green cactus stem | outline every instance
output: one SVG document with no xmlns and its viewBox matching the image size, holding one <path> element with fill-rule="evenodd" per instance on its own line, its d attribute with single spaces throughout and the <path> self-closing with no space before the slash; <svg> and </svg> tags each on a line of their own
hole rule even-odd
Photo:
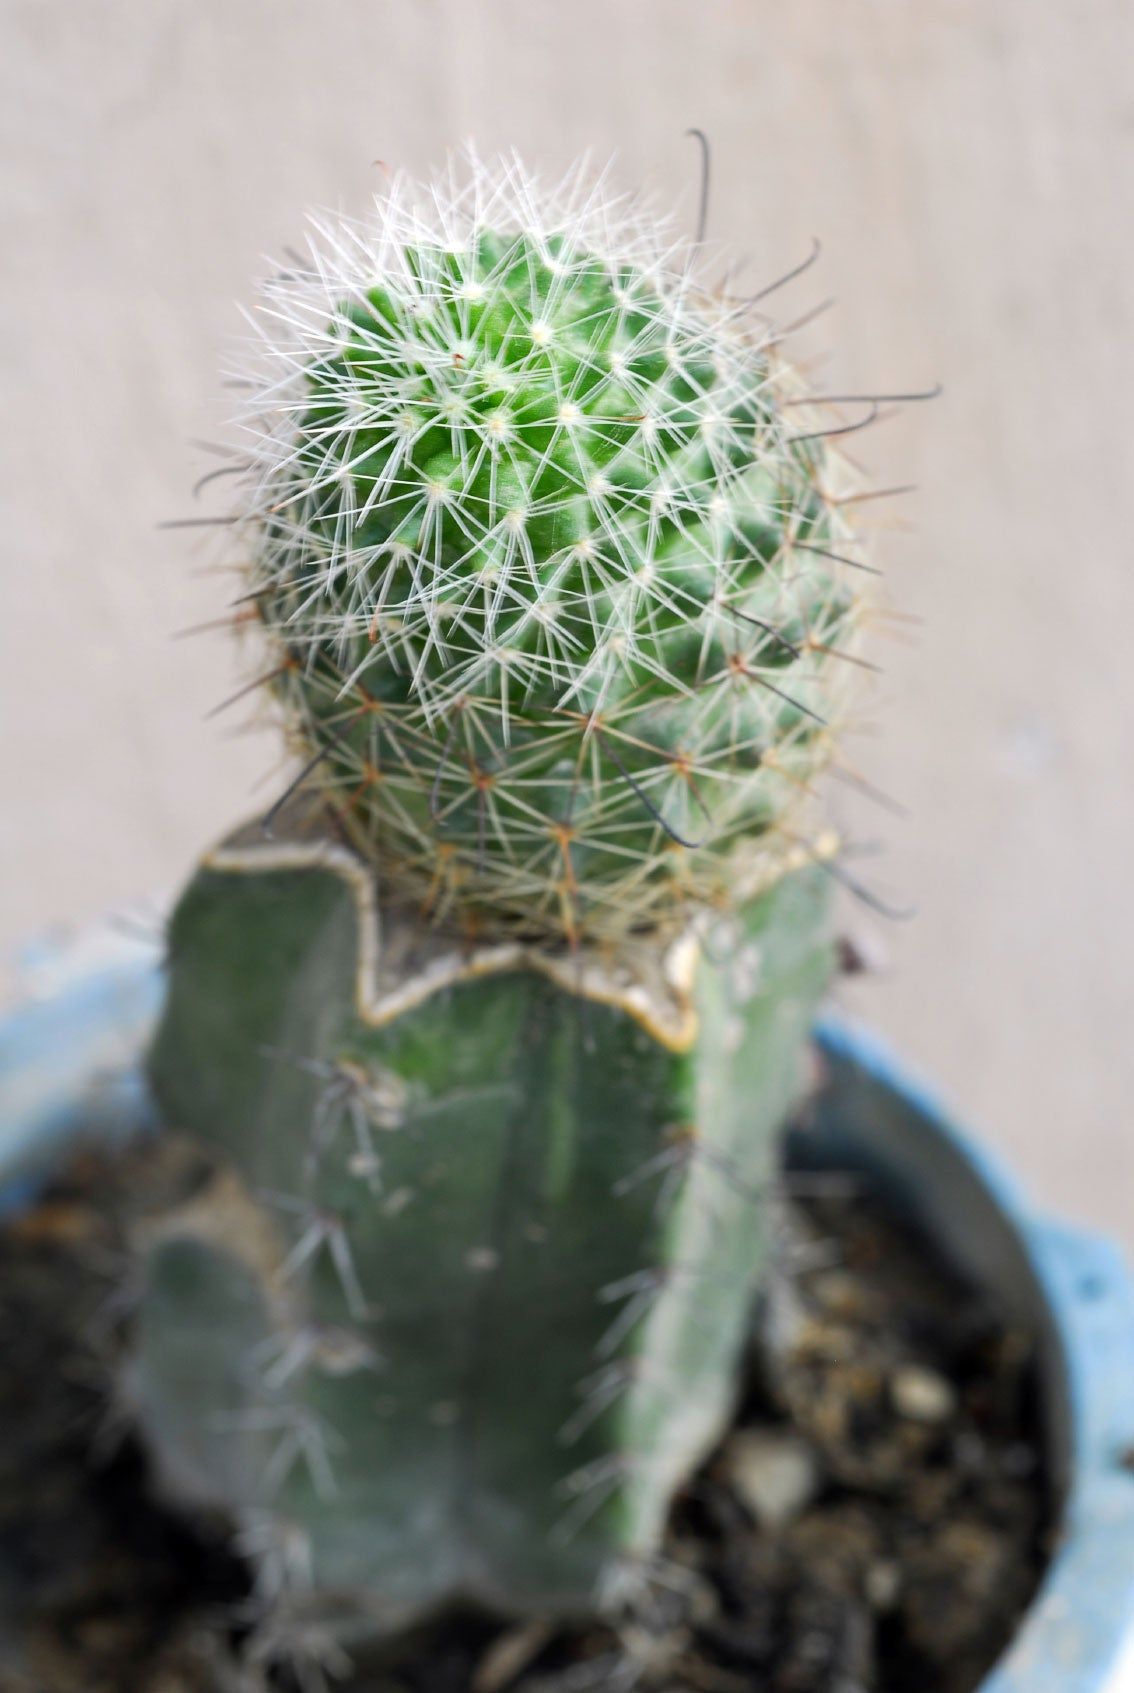
<svg viewBox="0 0 1134 1693">
<path fill-rule="evenodd" d="M 303 1582 L 286 1601 L 334 1617 L 347 1638 L 395 1627 L 447 1601 L 477 1602 L 503 1612 L 585 1615 L 644 1577 L 674 1489 L 704 1455 L 732 1406 L 736 1365 L 768 1241 L 774 1133 L 798 1093 L 805 1032 L 829 970 L 823 873 L 813 866 L 789 874 L 737 916 L 618 955 L 552 953 L 509 941 L 473 950 L 379 899 L 371 872 L 346 848 L 301 828 L 266 844 L 254 828 L 208 858 L 173 917 L 171 998 L 152 1058 L 153 1080 L 170 1121 L 216 1152 L 214 1190 L 165 1220 L 152 1245 L 131 1390 L 170 1486 L 302 1547 Z"/>
<path fill-rule="evenodd" d="M 581 1614 L 613 1601 L 647 1574 L 672 1497 L 728 1419 L 751 1305 L 767 1262 L 774 1137 L 799 1090 L 808 1025 L 831 964 L 825 908 L 833 841 L 815 812 L 814 781 L 830 760 L 870 570 L 847 521 L 855 480 L 828 449 L 832 425 L 782 359 L 778 332 L 704 279 L 701 260 L 652 210 L 578 171 L 550 192 L 509 159 L 489 168 L 470 157 L 422 192 L 397 179 L 365 225 L 319 224 L 309 254 L 264 285 L 234 520 L 244 581 L 239 613 L 270 651 L 256 669 L 300 766 L 278 806 L 207 859 L 172 920 L 169 1001 L 150 1067 L 166 1120 L 211 1149 L 212 1180 L 150 1228 L 131 1388 L 161 1473 L 177 1493 L 231 1511 L 279 1615 L 330 1620 L 341 1638 L 381 1635 L 452 1601 L 535 1615 Z"/>
</svg>

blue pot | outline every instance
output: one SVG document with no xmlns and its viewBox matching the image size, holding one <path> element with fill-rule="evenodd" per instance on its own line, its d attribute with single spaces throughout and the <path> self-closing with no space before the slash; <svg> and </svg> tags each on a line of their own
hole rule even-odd
<svg viewBox="0 0 1134 1693">
<path fill-rule="evenodd" d="M 1060 1501 L 1060 1547 L 1014 1642 L 984 1682 L 979 1693 L 1134 1693 L 1134 1283 L 1113 1245 L 1088 1233 L 1036 1216 L 994 1158 L 955 1127 L 932 1097 L 906 1075 L 873 1037 L 843 1021 L 828 1020 L 818 1034 L 831 1079 L 812 1122 L 791 1147 L 793 1163 L 863 1171 L 975 1286 L 988 1289 L 1011 1318 L 1039 1338 L 1045 1455 Z M 159 1009 L 164 985 L 158 964 L 136 952 L 67 972 L 52 994 L 0 1022 L 0 1210 L 22 1207 L 79 1128 L 102 1137 L 132 1135 L 150 1121 L 138 1060 Z"/>
</svg>

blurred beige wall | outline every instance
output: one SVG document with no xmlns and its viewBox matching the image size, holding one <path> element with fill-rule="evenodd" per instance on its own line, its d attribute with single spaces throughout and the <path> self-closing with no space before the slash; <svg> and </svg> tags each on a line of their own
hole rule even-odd
<svg viewBox="0 0 1134 1693">
<path fill-rule="evenodd" d="M 696 162 L 684 128 L 705 125 L 715 145 L 711 224 L 750 252 L 753 275 L 768 280 L 824 238 L 824 260 L 784 302 L 790 316 L 833 290 L 839 303 L 815 333 L 831 383 L 889 387 L 944 380 L 947 397 L 892 421 L 870 439 L 868 458 L 886 481 L 921 484 L 884 547 L 894 601 L 922 622 L 912 644 L 888 644 L 877 735 L 855 744 L 856 762 L 911 810 L 907 822 L 857 808 L 853 827 L 887 853 L 860 866 L 876 885 L 920 907 L 916 922 L 888 927 L 852 910 L 849 923 L 882 930 L 888 970 L 847 995 L 1020 1161 L 1044 1199 L 1134 1234 L 1134 1138 L 1129 1127 L 1134 971 L 1134 303 L 1134 10 L 1126 0 L 226 0 L 3 0 L 0 87 L 4 368 L 0 707 L 6 801 L 0 826 L 0 943 L 176 884 L 201 845 L 272 792 L 273 747 L 202 719 L 233 685 L 235 658 L 223 637 L 173 643 L 172 630 L 221 614 L 227 585 L 195 571 L 195 544 L 154 526 L 191 510 L 190 483 L 210 463 L 188 444 L 224 415 L 216 371 L 261 258 L 297 236 L 307 204 L 365 205 L 379 159 L 422 169 L 466 134 L 555 166 L 585 146 L 620 154 L 622 175 L 689 195 Z"/>
</svg>

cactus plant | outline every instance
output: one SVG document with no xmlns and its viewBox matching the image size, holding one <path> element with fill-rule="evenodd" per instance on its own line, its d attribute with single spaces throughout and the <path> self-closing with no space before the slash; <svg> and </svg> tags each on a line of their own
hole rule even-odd
<svg viewBox="0 0 1134 1693">
<path fill-rule="evenodd" d="M 149 1067 L 166 1119 L 212 1149 L 210 1175 L 151 1227 L 130 1384 L 162 1476 L 186 1497 L 229 1509 L 276 1605 L 353 1639 L 383 1633 L 450 1601 L 552 1616 L 613 1604 L 648 1573 L 670 1499 L 728 1418 L 753 1297 L 767 1268 L 774 1137 L 798 1093 L 809 1018 L 830 970 L 826 866 L 833 847 L 811 812 L 813 781 L 828 760 L 867 578 L 842 502 L 850 485 L 770 324 L 703 280 L 702 256 L 651 209 L 579 171 L 549 191 L 510 158 L 488 168 L 470 156 L 424 190 L 393 181 L 369 223 L 319 222 L 308 258 L 264 284 L 236 521 L 246 579 L 240 603 L 270 654 L 257 670 L 300 763 L 284 802 L 208 856 L 172 919 L 169 999 Z"/>
</svg>

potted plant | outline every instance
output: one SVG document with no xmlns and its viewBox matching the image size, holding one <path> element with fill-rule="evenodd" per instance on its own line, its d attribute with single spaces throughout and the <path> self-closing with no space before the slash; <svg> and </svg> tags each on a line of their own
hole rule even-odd
<svg viewBox="0 0 1134 1693">
<path fill-rule="evenodd" d="M 1020 1631 L 993 1688 L 1103 1689 L 1134 1585 L 1134 1395 L 1127 1377 L 1100 1384 L 1100 1352 L 1134 1337 L 1128 1285 L 1101 1249 L 1039 1234 L 1000 1180 L 863 1038 L 828 1024 L 810 1066 L 812 1021 L 835 964 L 829 895 L 848 872 L 813 795 L 847 708 L 874 571 L 852 524 L 863 483 L 836 440 L 863 421 L 816 399 L 753 301 L 712 290 L 663 219 L 580 170 L 549 192 L 514 163 L 468 163 L 422 193 L 396 180 L 367 225 L 318 224 L 309 254 L 263 285 L 232 518 L 243 570 L 237 617 L 258 630 L 257 685 L 279 713 L 299 770 L 282 799 L 207 855 L 169 921 L 161 986 L 151 962 L 99 973 L 10 1025 L 10 1168 L 102 1119 L 87 1088 L 108 1039 L 124 1039 L 135 1089 L 108 1113 L 132 1127 L 147 1110 L 165 1130 L 104 1179 L 129 1319 L 112 1325 L 113 1401 L 146 1455 L 146 1487 L 231 1569 L 233 1603 L 207 1632 L 211 1684 L 315 1686 L 340 1676 L 381 1689 L 746 1688 L 972 1687 Z M 780 1133 L 794 1111 L 788 1198 L 777 1179 Z"/>
</svg>

